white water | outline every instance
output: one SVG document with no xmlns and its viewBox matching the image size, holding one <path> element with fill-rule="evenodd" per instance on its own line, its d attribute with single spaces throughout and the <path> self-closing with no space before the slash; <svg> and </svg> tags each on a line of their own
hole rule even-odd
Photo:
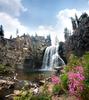
<svg viewBox="0 0 89 100">
<path fill-rule="evenodd" d="M 43 61 L 42 69 L 48 70 L 52 70 L 54 68 L 59 67 L 66 64 L 64 62 L 62 59 L 58 54 L 58 46 L 50 46 L 46 48 L 44 56 Z"/>
</svg>

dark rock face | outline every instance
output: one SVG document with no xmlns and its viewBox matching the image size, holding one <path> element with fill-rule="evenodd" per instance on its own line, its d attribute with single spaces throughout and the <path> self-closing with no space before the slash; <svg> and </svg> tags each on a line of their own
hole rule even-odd
<svg viewBox="0 0 89 100">
<path fill-rule="evenodd" d="M 72 52 L 76 54 L 77 56 L 81 56 L 87 51 L 89 51 L 89 16 L 85 13 L 81 15 L 80 18 L 78 18 L 75 16 L 76 17 L 72 22 L 73 30 L 73 34 L 68 38 L 70 39 L 66 40 L 65 45 L 66 43 L 67 53 L 69 52 Z M 77 27 L 74 27 L 75 26 Z"/>
<path fill-rule="evenodd" d="M 58 53 L 65 63 L 66 65 L 67 63 L 66 56 L 65 52 L 66 54 L 65 50 L 66 51 L 65 47 L 65 43 L 63 42 L 59 42 L 59 44 Z"/>
<path fill-rule="evenodd" d="M 20 66 L 22 67 L 23 65 L 24 68 L 31 69 L 36 67 L 37 68 L 41 67 L 42 63 L 43 55 L 45 48 L 51 44 L 51 40 L 47 40 L 49 39 L 42 36 L 32 36 L 24 35 L 20 37 L 18 35 L 16 38 L 6 39 L 4 38 L 3 40 L 1 37 L 0 42 L 0 64 L 6 65 L 10 66 L 14 68 L 18 66 L 20 67 Z"/>
</svg>

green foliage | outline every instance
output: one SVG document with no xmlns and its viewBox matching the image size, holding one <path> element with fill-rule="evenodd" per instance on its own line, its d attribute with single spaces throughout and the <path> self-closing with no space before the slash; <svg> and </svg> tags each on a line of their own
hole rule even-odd
<svg viewBox="0 0 89 100">
<path fill-rule="evenodd" d="M 82 100 L 89 100 L 89 81 L 85 81 L 84 85 L 84 89 L 82 94 L 81 95 Z"/>
<path fill-rule="evenodd" d="M 33 95 L 30 100 L 51 100 L 51 95 L 43 93 L 38 94 L 40 95 Z"/>
<path fill-rule="evenodd" d="M 39 94 L 34 95 L 33 93 L 28 90 L 25 90 L 24 92 L 23 90 L 19 96 L 15 96 L 14 99 L 15 100 L 51 100 L 51 95 L 50 95 L 47 93 L 43 93 L 43 92 Z"/>
<path fill-rule="evenodd" d="M 29 91 L 22 91 L 19 96 L 15 96 L 14 99 L 15 100 L 31 100 L 32 95 L 34 95 Z"/>
<path fill-rule="evenodd" d="M 76 56 L 72 54 L 69 59 L 69 61 L 67 67 L 65 67 L 65 70 L 66 72 L 74 70 L 73 69 L 73 67 L 78 66 L 83 66 L 84 68 L 84 74 L 86 75 L 84 75 L 87 81 L 88 79 L 89 81 L 89 52 L 86 52 L 83 56 L 79 58 Z"/>
<path fill-rule="evenodd" d="M 68 72 L 73 70 L 75 66 L 83 66 L 82 63 L 82 58 L 80 56 L 80 58 L 76 56 L 73 54 L 71 54 L 69 58 L 67 66 L 64 68 L 65 72 Z"/>
<path fill-rule="evenodd" d="M 33 92 L 32 91 L 28 89 L 26 91 L 26 86 L 29 84 L 27 83 L 29 82 L 25 81 L 25 85 L 26 85 L 23 89 L 20 94 L 20 95 L 14 97 L 14 100 L 51 100 L 51 95 L 48 91 L 48 84 L 46 84 L 48 83 L 44 84 L 42 92 L 41 92 L 38 94 L 33 94 Z"/>
<path fill-rule="evenodd" d="M 11 72 L 10 69 L 10 68 L 11 67 L 0 64 L 0 74 L 7 74 Z"/>
<path fill-rule="evenodd" d="M 53 94 L 59 94 L 62 90 L 62 88 L 60 84 L 55 84 L 52 89 Z"/>
<path fill-rule="evenodd" d="M 72 54 L 71 54 L 69 58 L 69 59 L 68 63 L 69 61 L 68 66 L 77 66 L 79 62 L 78 60 L 80 59 L 76 56 Z"/>
<path fill-rule="evenodd" d="M 48 91 L 48 82 L 46 82 L 43 86 L 43 90 L 42 88 L 43 93 L 46 93 L 47 95 Z"/>
<path fill-rule="evenodd" d="M 52 88 L 52 93 L 54 94 L 67 93 L 68 89 L 68 72 L 74 71 L 75 68 L 74 67 L 78 66 L 82 66 L 84 69 L 84 74 L 85 80 L 83 86 L 84 84 L 84 88 L 82 93 L 80 93 L 82 100 L 89 100 L 89 52 L 85 53 L 82 57 L 78 58 L 78 57 L 72 54 L 69 59 L 69 61 L 67 65 L 64 69 L 64 73 L 60 75 L 60 77 L 61 83 L 59 84 L 55 84 Z M 20 96 L 15 97 L 14 100 L 51 100 L 52 94 L 51 95 L 48 91 L 48 83 L 45 83 L 43 87 L 43 89 L 41 93 L 36 95 L 32 94 L 34 93 L 29 92 L 29 90 L 22 92 Z M 3 69 L 2 66 L 1 68 Z M 27 85 L 27 82 L 26 83 Z"/>
<path fill-rule="evenodd" d="M 61 80 L 62 89 L 65 91 L 68 89 L 68 77 L 66 73 L 65 73 L 60 76 Z"/>
<path fill-rule="evenodd" d="M 87 54 L 86 52 L 82 58 L 82 64 L 84 67 L 85 73 L 85 77 L 88 81 L 89 79 L 89 52 L 87 52 Z"/>
<path fill-rule="evenodd" d="M 66 72 L 73 71 L 73 68 L 77 66 L 83 66 L 84 70 L 84 75 L 85 79 L 84 84 L 84 89 L 82 93 L 81 92 L 81 96 L 82 100 L 89 100 L 89 52 L 86 52 L 83 56 L 79 58 L 76 56 L 72 54 L 69 59 L 68 65 L 64 68 L 66 74 L 68 73 Z M 65 82 L 64 80 L 63 85 Z"/>
</svg>

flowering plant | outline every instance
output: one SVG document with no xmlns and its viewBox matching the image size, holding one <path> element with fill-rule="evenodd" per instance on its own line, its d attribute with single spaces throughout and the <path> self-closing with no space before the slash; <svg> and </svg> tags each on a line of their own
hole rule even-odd
<svg viewBox="0 0 89 100">
<path fill-rule="evenodd" d="M 77 66 L 70 72 L 68 72 L 68 77 L 69 83 L 68 88 L 69 86 L 69 93 L 72 95 L 76 95 L 74 96 L 80 97 L 80 95 L 83 91 L 84 87 L 84 84 L 83 83 L 85 79 L 84 74 L 84 70 L 82 66 Z"/>
<path fill-rule="evenodd" d="M 53 75 L 51 78 L 53 84 L 59 84 L 61 82 L 58 76 Z"/>
</svg>

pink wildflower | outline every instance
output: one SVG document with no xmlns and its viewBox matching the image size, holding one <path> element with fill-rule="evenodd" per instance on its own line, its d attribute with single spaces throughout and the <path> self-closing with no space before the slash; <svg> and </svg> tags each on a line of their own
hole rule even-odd
<svg viewBox="0 0 89 100">
<path fill-rule="evenodd" d="M 76 66 L 75 69 L 76 71 L 82 74 L 84 74 L 84 70 L 82 66 Z"/>
<path fill-rule="evenodd" d="M 85 79 L 84 74 L 83 76 L 84 71 L 82 67 L 80 66 L 76 66 L 78 67 L 75 67 L 73 71 L 68 73 L 69 87 L 69 93 L 72 95 L 79 96 L 82 91 L 83 91 L 84 87 L 83 82 Z"/>
<path fill-rule="evenodd" d="M 53 75 L 51 78 L 53 84 L 59 84 L 60 82 L 60 80 L 58 76 Z"/>
</svg>

